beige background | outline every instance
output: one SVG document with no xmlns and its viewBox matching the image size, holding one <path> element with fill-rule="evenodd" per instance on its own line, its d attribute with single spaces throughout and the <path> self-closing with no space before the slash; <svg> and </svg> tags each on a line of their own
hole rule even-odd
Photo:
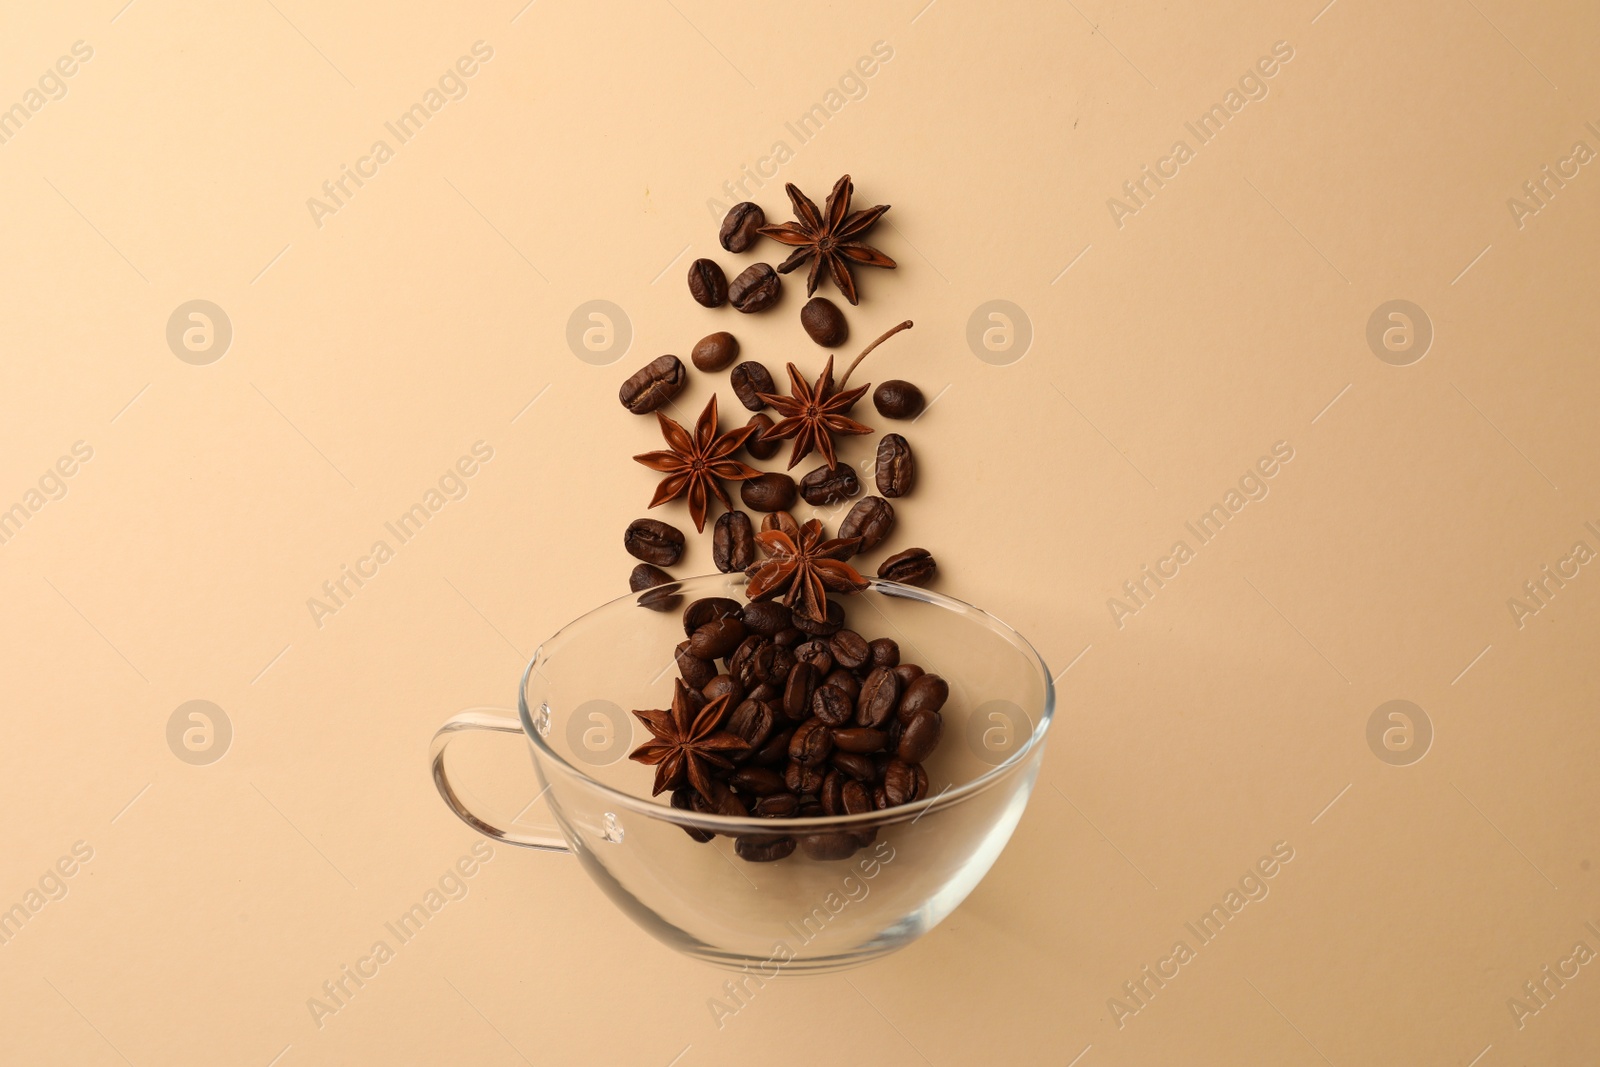
<svg viewBox="0 0 1600 1067">
<path fill-rule="evenodd" d="M 0 1059 L 13 1064 L 724 1064 L 791 1060 L 901 1064 L 1590 1064 L 1600 1055 L 1600 966 L 1588 965 L 1520 1028 L 1506 1002 L 1581 942 L 1600 952 L 1595 718 L 1600 580 L 1587 566 L 1519 629 L 1506 603 L 1600 524 L 1596 284 L 1600 175 L 1588 165 L 1519 229 L 1506 202 L 1581 140 L 1600 150 L 1595 6 L 1486 0 L 1004 4 L 922 0 L 778 7 L 709 0 L 362 5 L 99 0 L 10 11 L 0 42 L 0 105 L 15 103 L 79 40 L 94 54 L 0 149 L 5 218 L 0 506 L 11 507 L 79 440 L 94 454 L 0 549 L 8 732 L 0 759 L 0 907 L 11 907 L 81 840 L 94 854 L 0 951 Z M 755 359 L 820 363 L 796 326 L 797 288 L 766 317 L 704 312 L 683 291 L 688 260 L 721 253 L 705 203 L 784 139 L 794 155 L 754 198 L 784 220 L 783 179 L 820 196 L 848 169 L 864 204 L 893 203 L 877 241 L 902 269 L 863 273 L 857 340 L 907 316 L 918 326 L 874 355 L 863 381 L 903 375 L 942 396 L 913 432 L 926 477 L 901 522 L 943 562 L 941 590 L 989 608 L 1033 638 L 1060 678 L 1061 711 L 1038 792 L 1008 851 L 964 907 L 923 941 L 867 970 L 771 987 L 720 1030 L 708 1009 L 725 976 L 675 956 L 626 922 L 568 860 L 501 847 L 438 918 L 320 1029 L 305 1006 L 477 840 L 438 803 L 423 760 L 431 729 L 459 709 L 511 703 L 519 663 L 556 626 L 624 588 L 620 529 L 642 511 L 653 481 L 626 457 L 656 445 L 654 427 L 616 407 L 617 383 L 643 361 L 731 323 Z M 1295 451 L 1269 488 L 1119 630 L 1105 604 L 1279 440 Z M 338 613 L 315 625 L 306 603 L 480 439 L 495 458 Z M 1107 1004 L 1279 841 L 1295 850 L 1270 890 L 1131 1018 Z M 1255 99 L 1119 229 L 1106 203 L 1281 40 L 1294 52 Z M 305 204 L 481 39 L 494 57 L 320 229 Z M 1420 304 L 1436 334 L 1421 362 L 1393 367 L 1367 347 L 1368 316 L 1393 298 Z M 625 308 L 634 340 L 620 362 L 597 368 L 567 348 L 568 315 L 593 298 Z M 180 362 L 164 339 L 173 309 L 196 297 L 224 308 L 235 338 L 216 363 Z M 197 698 L 220 706 L 234 729 L 224 759 L 201 767 L 176 759 L 165 730 L 175 708 Z M 1367 719 L 1392 698 L 1418 704 L 1436 735 L 1420 763 L 1389 765 L 1367 745 Z M 968 347 L 967 319 L 992 298 L 1022 307 L 1035 336 L 1023 357 L 996 367 Z M 893 54 L 808 144 L 786 130 L 881 40 Z M 682 570 L 710 569 L 702 544 Z"/>
</svg>

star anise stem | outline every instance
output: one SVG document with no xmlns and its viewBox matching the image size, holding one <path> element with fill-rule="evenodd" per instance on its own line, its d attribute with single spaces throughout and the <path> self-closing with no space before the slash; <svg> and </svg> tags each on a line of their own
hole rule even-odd
<svg viewBox="0 0 1600 1067">
<path fill-rule="evenodd" d="M 837 383 L 836 390 L 840 392 L 844 391 L 851 374 L 867 355 L 886 340 L 896 334 L 913 326 L 912 320 L 906 320 L 887 331 L 869 344 L 851 363 Z"/>
</svg>

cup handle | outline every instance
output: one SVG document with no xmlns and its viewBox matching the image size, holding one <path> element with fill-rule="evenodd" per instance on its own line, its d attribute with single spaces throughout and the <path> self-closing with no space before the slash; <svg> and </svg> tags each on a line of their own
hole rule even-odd
<svg viewBox="0 0 1600 1067">
<path fill-rule="evenodd" d="M 431 742 L 430 757 L 433 780 L 443 800 L 453 813 L 471 828 L 495 840 L 543 851 L 569 853 L 570 849 L 561 834 L 553 827 L 534 833 L 524 833 L 505 828 L 472 811 L 457 793 L 450 781 L 445 762 L 447 747 L 464 731 L 481 730 L 525 736 L 520 721 L 501 715 L 486 714 L 480 711 L 465 711 L 446 721 L 436 732 Z"/>
</svg>

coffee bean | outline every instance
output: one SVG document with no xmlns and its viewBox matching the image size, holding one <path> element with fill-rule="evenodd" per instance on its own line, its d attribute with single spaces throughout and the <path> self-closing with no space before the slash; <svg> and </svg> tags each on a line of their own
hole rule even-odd
<svg viewBox="0 0 1600 1067">
<path fill-rule="evenodd" d="M 725 250 L 735 253 L 744 253 L 760 239 L 759 228 L 766 224 L 763 209 L 753 202 L 742 202 L 731 208 L 720 225 L 719 242 Z"/>
<path fill-rule="evenodd" d="M 899 704 L 902 687 L 900 678 L 894 671 L 883 668 L 875 668 L 862 684 L 861 691 L 857 701 L 857 722 L 864 727 L 881 727 L 893 717 Z"/>
<path fill-rule="evenodd" d="M 675 355 L 663 355 L 647 364 L 624 381 L 619 389 L 619 400 L 626 409 L 635 414 L 645 414 L 655 410 L 675 397 L 686 386 L 688 379 L 687 370 Z"/>
<path fill-rule="evenodd" d="M 849 778 L 863 782 L 870 782 L 875 779 L 876 770 L 870 758 L 865 755 L 840 751 L 838 749 L 838 731 L 836 731 L 835 750 L 830 759 L 830 764 Z"/>
<path fill-rule="evenodd" d="M 842 791 L 842 798 L 846 813 L 852 815 L 860 814 L 873 810 L 873 798 L 868 785 L 859 780 L 852 779 L 844 784 Z"/>
<path fill-rule="evenodd" d="M 860 683 L 851 671 L 841 667 L 837 667 L 823 681 L 822 688 L 837 690 L 845 696 L 853 707 L 859 697 Z"/>
<path fill-rule="evenodd" d="M 843 607 L 836 601 L 829 600 L 826 609 L 826 620 L 820 622 L 797 612 L 794 616 L 794 625 L 809 635 L 816 637 L 825 637 L 837 632 L 843 625 L 845 617 Z"/>
<path fill-rule="evenodd" d="M 799 795 L 814 794 L 820 789 L 825 777 L 823 768 L 819 765 L 803 764 L 792 759 L 784 767 L 784 778 L 789 791 Z M 795 742 L 791 739 L 791 748 Z"/>
<path fill-rule="evenodd" d="M 754 814 L 761 817 L 776 818 L 787 818 L 798 814 L 800 806 L 799 799 L 796 795 L 788 792 L 780 792 L 775 794 L 759 797 L 755 802 L 752 809 Z M 778 778 L 781 786 L 782 779 Z"/>
<path fill-rule="evenodd" d="M 826 773 L 822 787 L 819 793 L 819 801 L 826 815 L 836 815 L 843 814 L 842 789 L 847 777 L 837 770 L 831 770 Z"/>
<path fill-rule="evenodd" d="M 843 464 L 831 468 L 824 464 L 805 474 L 800 483 L 800 494 L 811 506 L 822 507 L 841 502 L 857 494 L 860 490 L 860 484 L 853 467 Z M 853 536 L 844 534 L 841 527 L 840 537 Z"/>
<path fill-rule="evenodd" d="M 702 626 L 718 618 L 729 615 L 738 616 L 741 612 L 741 606 L 737 601 L 722 597 L 707 597 L 695 600 L 685 609 L 682 621 L 686 636 L 691 637 Z"/>
<path fill-rule="evenodd" d="M 761 532 L 767 532 L 775 530 L 783 533 L 798 546 L 800 539 L 799 527 L 793 516 L 786 510 L 781 510 L 764 516 L 761 523 Z"/>
<path fill-rule="evenodd" d="M 790 836 L 742 835 L 735 838 L 734 849 L 739 857 L 749 862 L 771 862 L 783 859 L 792 854 L 796 847 L 796 839 Z"/>
<path fill-rule="evenodd" d="M 691 361 L 697 369 L 706 372 L 714 372 L 722 370 L 736 359 L 740 350 L 739 342 L 732 334 L 725 332 L 715 332 L 701 339 L 691 351 Z"/>
<path fill-rule="evenodd" d="M 648 563 L 640 563 L 630 572 L 629 585 L 631 591 L 645 593 L 636 600 L 640 606 L 659 611 L 675 610 L 682 598 L 675 593 L 680 588 L 665 571 Z"/>
<path fill-rule="evenodd" d="M 930 755 L 939 742 L 942 726 L 942 718 L 936 711 L 922 710 L 913 714 L 903 725 L 902 733 L 895 751 L 896 758 L 909 763 L 921 763 Z"/>
<path fill-rule="evenodd" d="M 700 258 L 691 263 L 688 274 L 688 284 L 691 295 L 696 302 L 707 308 L 716 308 L 722 306 L 728 299 L 728 285 L 724 271 L 716 262 L 705 258 Z"/>
<path fill-rule="evenodd" d="M 811 709 L 814 719 L 830 726 L 840 726 L 849 721 L 854 711 L 854 700 L 837 687 L 824 685 L 815 690 L 811 703 Z"/>
<path fill-rule="evenodd" d="M 937 576 L 937 563 L 927 549 L 911 548 L 887 558 L 879 565 L 878 578 L 909 585 L 925 586 Z"/>
<path fill-rule="evenodd" d="M 690 787 L 684 787 L 671 792 L 671 805 L 675 810 L 692 811 L 697 810 L 694 805 L 694 799 L 699 795 Z M 696 842 L 703 843 L 711 841 L 715 836 L 712 832 L 689 826 L 680 827 Z"/>
<path fill-rule="evenodd" d="M 805 641 L 807 637 L 804 633 L 792 626 L 792 621 L 789 626 L 775 634 L 772 639 L 776 646 L 791 649 Z"/>
<path fill-rule="evenodd" d="M 835 347 L 844 343 L 848 337 L 848 324 L 843 314 L 837 306 L 825 297 L 817 296 L 808 301 L 802 309 L 800 317 L 804 330 L 815 343 L 824 347 Z"/>
<path fill-rule="evenodd" d="M 779 768 L 784 766 L 788 758 L 787 753 L 793 730 L 776 730 L 762 747 L 753 754 L 751 762 L 764 767 Z"/>
<path fill-rule="evenodd" d="M 883 730 L 857 726 L 833 730 L 834 745 L 841 753 L 852 754 L 868 754 L 884 750 L 888 738 Z"/>
<path fill-rule="evenodd" d="M 877 810 L 883 810 L 893 806 L 888 798 L 884 788 L 881 784 L 873 788 L 872 793 L 873 807 Z"/>
<path fill-rule="evenodd" d="M 785 792 L 786 786 L 780 774 L 768 768 L 749 766 L 735 770 L 729 778 L 729 784 L 741 792 L 755 796 L 764 797 Z M 729 729 L 734 724 L 730 720 Z"/>
<path fill-rule="evenodd" d="M 755 657 L 759 650 L 769 643 L 758 635 L 749 635 L 742 640 L 728 660 L 728 673 L 747 691 L 760 683 L 755 666 Z"/>
<path fill-rule="evenodd" d="M 870 644 L 858 633 L 848 629 L 843 629 L 830 637 L 829 644 L 836 664 L 849 670 L 854 670 L 869 662 L 871 654 Z"/>
<path fill-rule="evenodd" d="M 708 702 L 727 695 L 730 706 L 736 704 L 743 699 L 743 689 L 731 675 L 725 674 L 717 674 L 701 689 L 701 693 Z"/>
<path fill-rule="evenodd" d="M 900 435 L 891 433 L 884 436 L 879 443 L 876 459 L 875 478 L 880 493 L 887 498 L 897 498 L 905 496 L 912 490 L 915 480 L 915 462 L 908 442 Z"/>
<path fill-rule="evenodd" d="M 857 502 L 839 525 L 840 538 L 861 538 L 857 552 L 866 553 L 875 548 L 891 534 L 896 524 L 896 518 L 893 506 L 881 497 L 869 496 Z"/>
<path fill-rule="evenodd" d="M 690 641 L 685 640 L 676 647 L 675 662 L 680 675 L 687 685 L 696 690 L 702 690 L 718 673 L 713 663 L 693 655 L 689 650 Z"/>
<path fill-rule="evenodd" d="M 833 670 L 834 665 L 831 650 L 825 640 L 811 639 L 795 647 L 795 654 L 798 661 L 810 664 L 817 673 L 816 684 L 821 684 L 821 679 Z"/>
<path fill-rule="evenodd" d="M 764 413 L 759 412 L 751 416 L 747 425 L 756 428 L 745 440 L 743 447 L 755 460 L 768 460 L 782 448 L 782 442 L 774 440 L 763 440 L 761 436 L 774 426 L 773 420 Z"/>
<path fill-rule="evenodd" d="M 703 659 L 717 659 L 726 656 L 740 645 L 746 636 L 744 625 L 735 614 L 718 618 L 701 626 L 690 638 L 689 652 Z"/>
<path fill-rule="evenodd" d="M 900 664 L 900 650 L 897 642 L 890 638 L 879 638 L 870 642 L 871 652 L 871 662 L 874 667 L 894 668 Z"/>
<path fill-rule="evenodd" d="M 729 286 L 727 292 L 728 301 L 737 310 L 743 313 L 754 313 L 766 310 L 778 302 L 781 295 L 781 279 L 772 267 L 764 263 L 756 263 L 743 270 Z"/>
<path fill-rule="evenodd" d="M 747 698 L 738 705 L 723 728 L 741 739 L 751 751 L 758 749 L 767 741 L 777 721 L 772 708 L 763 702 Z M 735 779 L 733 784 L 742 790 L 749 791 Z M 778 788 L 782 787 L 781 781 L 772 773 L 771 778 L 778 781 Z"/>
<path fill-rule="evenodd" d="M 890 806 L 897 806 L 919 799 L 927 792 L 927 774 L 919 764 L 909 763 L 899 759 L 893 759 L 885 767 L 882 788 Z"/>
<path fill-rule="evenodd" d="M 770 638 L 789 626 L 792 617 L 789 608 L 774 601 L 756 601 L 745 605 L 741 613 L 741 618 L 748 631 Z"/>
<path fill-rule="evenodd" d="M 723 513 L 715 522 L 713 535 L 712 558 L 718 570 L 724 573 L 742 572 L 754 562 L 755 550 L 754 531 L 748 514 L 736 510 Z"/>
<path fill-rule="evenodd" d="M 737 397 L 746 408 L 757 413 L 768 405 L 758 394 L 776 395 L 776 387 L 770 374 L 761 363 L 754 361 L 745 361 L 736 365 L 730 373 L 730 384 Z"/>
<path fill-rule="evenodd" d="M 857 836 L 850 832 L 828 832 L 824 833 L 802 835 L 798 839 L 799 848 L 811 859 L 819 861 L 835 861 L 849 858 L 863 846 Z"/>
<path fill-rule="evenodd" d="M 770 472 L 742 482 L 740 488 L 740 496 L 745 506 L 757 511 L 770 512 L 788 509 L 796 500 L 796 485 L 792 478 L 780 472 Z"/>
<path fill-rule="evenodd" d="M 902 691 L 914 681 L 925 673 L 923 668 L 915 664 L 900 664 L 893 668 L 893 672 L 900 681 L 900 687 Z"/>
<path fill-rule="evenodd" d="M 831 752 L 832 744 L 831 731 L 826 723 L 814 717 L 800 724 L 795 730 L 790 742 L 789 755 L 796 763 L 807 766 L 815 766 L 821 764 Z"/>
<path fill-rule="evenodd" d="M 773 703 L 781 699 L 782 691 L 780 687 L 767 683 L 763 683 L 750 690 L 745 696 L 749 699 L 754 699 L 769 703 Z"/>
<path fill-rule="evenodd" d="M 661 567 L 670 567 L 678 563 L 684 551 L 685 538 L 681 531 L 667 523 L 652 519 L 640 518 L 630 523 L 624 533 L 624 546 L 627 552 L 636 558 Z"/>
<path fill-rule="evenodd" d="M 909 722 L 913 716 L 922 711 L 939 711 L 949 698 L 949 684 L 939 675 L 925 673 L 910 684 L 904 692 L 899 703 L 897 714 L 902 722 Z"/>
<path fill-rule="evenodd" d="M 925 408 L 925 398 L 918 386 L 903 380 L 890 380 L 882 383 L 873 391 L 873 402 L 878 413 L 884 417 L 894 419 L 910 419 L 921 413 Z"/>
<path fill-rule="evenodd" d="M 817 668 L 810 663 L 801 660 L 790 671 L 785 684 L 782 703 L 782 710 L 789 719 L 796 721 L 802 720 L 809 712 L 812 696 L 817 687 L 818 679 Z"/>
<path fill-rule="evenodd" d="M 732 817 L 747 817 L 749 813 L 744 801 L 720 781 L 712 781 L 712 793 L 709 797 L 698 794 L 694 800 L 695 809 L 702 812 Z"/>
</svg>

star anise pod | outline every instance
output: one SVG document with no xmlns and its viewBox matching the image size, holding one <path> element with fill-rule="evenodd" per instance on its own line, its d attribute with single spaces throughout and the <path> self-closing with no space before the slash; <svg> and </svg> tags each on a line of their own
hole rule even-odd
<svg viewBox="0 0 1600 1067">
<path fill-rule="evenodd" d="M 658 420 L 669 449 L 637 455 L 634 459 L 653 470 L 667 474 L 658 486 L 649 506 L 653 508 L 687 493 L 690 514 L 699 532 L 704 530 L 708 489 L 727 509 L 732 510 L 732 504 L 720 480 L 743 481 L 758 477 L 761 472 L 740 461 L 729 458 L 757 427 L 748 425 L 721 435 L 718 431 L 717 399 L 713 395 L 699 417 L 692 437 L 675 421 L 658 411 Z"/>
<path fill-rule="evenodd" d="M 654 737 L 630 753 L 630 759 L 657 767 L 652 795 L 682 786 L 685 780 L 704 796 L 711 797 L 716 787 L 709 768 L 732 769 L 732 761 L 721 753 L 748 748 L 747 744 L 737 735 L 720 729 L 731 696 L 727 693 L 709 702 L 678 678 L 670 710 L 635 710 L 634 713 Z"/>
<path fill-rule="evenodd" d="M 792 362 L 787 365 L 791 388 L 791 397 L 759 393 L 760 398 L 785 417 L 762 434 L 762 441 L 776 441 L 795 438 L 788 467 L 792 468 L 815 449 L 820 451 L 831 469 L 838 465 L 831 435 L 860 435 L 873 433 L 873 429 L 846 416 L 870 386 L 863 386 L 843 392 L 836 392 L 833 380 L 833 360 L 830 356 L 823 372 L 814 386 L 808 385 Z"/>
<path fill-rule="evenodd" d="M 857 593 L 868 587 L 868 582 L 846 561 L 860 545 L 860 538 L 839 538 L 824 540 L 822 522 L 813 518 L 800 527 L 798 542 L 777 528 L 756 534 L 757 544 L 768 558 L 748 569 L 747 596 L 753 601 L 784 593 L 783 603 L 813 620 L 825 621 L 827 607 L 826 592 Z"/>
<path fill-rule="evenodd" d="M 789 273 L 810 258 L 812 263 L 807 282 L 807 295 L 815 292 L 824 262 L 833 281 L 851 305 L 859 304 L 851 263 L 892 269 L 898 265 L 891 258 L 857 239 L 868 231 L 888 209 L 889 205 L 880 205 L 850 214 L 853 185 L 848 174 L 839 179 L 826 201 L 822 211 L 791 182 L 786 187 L 798 221 L 760 227 L 758 233 L 797 248 L 777 269 L 779 273 Z"/>
</svg>

